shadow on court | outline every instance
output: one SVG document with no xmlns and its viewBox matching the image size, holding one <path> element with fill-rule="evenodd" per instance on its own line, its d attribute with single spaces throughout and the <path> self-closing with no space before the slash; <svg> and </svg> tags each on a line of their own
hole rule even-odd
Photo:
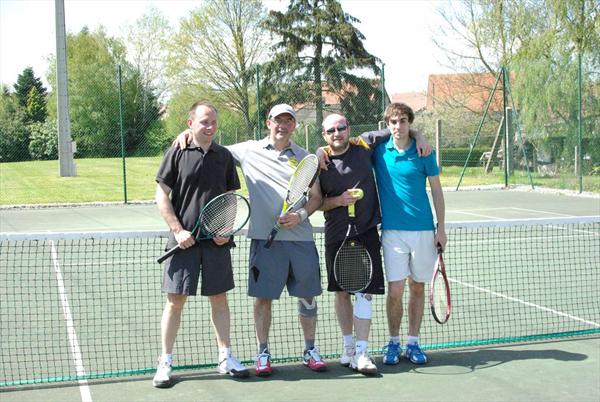
<svg viewBox="0 0 600 402">
<path fill-rule="evenodd" d="M 336 359 L 328 359 L 328 371 L 321 373 L 312 372 L 299 362 L 273 363 L 274 375 L 262 379 L 253 375 L 253 366 L 249 378 L 237 379 L 218 374 L 212 369 L 192 371 L 175 371 L 176 384 L 170 389 L 154 389 L 151 384 L 152 375 L 90 381 L 89 386 L 93 401 L 186 401 L 190 400 L 231 401 L 290 401 L 313 400 L 344 401 L 352 400 L 405 401 L 421 400 L 434 401 L 516 401 L 531 400 L 598 401 L 600 397 L 600 337 L 527 344 L 495 345 L 487 348 L 429 351 L 430 363 L 418 367 L 404 360 L 395 366 L 383 366 L 380 355 L 374 358 L 381 372 L 374 376 L 366 376 L 339 365 Z M 15 401 L 81 401 L 78 383 L 61 383 L 0 390 L 0 399 Z"/>
</svg>

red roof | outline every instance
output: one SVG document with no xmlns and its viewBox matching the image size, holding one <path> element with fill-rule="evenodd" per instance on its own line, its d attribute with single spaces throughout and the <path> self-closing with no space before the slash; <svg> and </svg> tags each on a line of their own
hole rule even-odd
<svg viewBox="0 0 600 402">
<path fill-rule="evenodd" d="M 438 74 L 429 76 L 427 95 L 427 110 L 432 111 L 440 106 L 448 104 L 460 104 L 471 111 L 478 112 L 483 112 L 495 82 L 496 76 L 489 73 L 480 73 L 476 74 L 466 73 L 464 74 Z M 503 101 L 502 83 L 500 81 L 497 88 L 490 106 L 490 111 L 502 111 Z"/>
</svg>

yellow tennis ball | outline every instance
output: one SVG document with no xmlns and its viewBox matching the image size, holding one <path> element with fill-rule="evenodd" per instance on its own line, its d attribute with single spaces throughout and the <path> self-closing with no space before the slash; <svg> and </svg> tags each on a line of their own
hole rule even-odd
<svg viewBox="0 0 600 402">
<path fill-rule="evenodd" d="M 352 196 L 358 199 L 362 199 L 364 195 L 364 193 L 362 189 L 358 188 L 353 188 L 355 189 L 350 189 L 348 190 Z"/>
</svg>

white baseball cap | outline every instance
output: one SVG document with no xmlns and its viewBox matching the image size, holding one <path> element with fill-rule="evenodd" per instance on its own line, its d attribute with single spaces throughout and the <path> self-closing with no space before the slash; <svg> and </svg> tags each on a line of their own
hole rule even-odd
<svg viewBox="0 0 600 402">
<path fill-rule="evenodd" d="M 285 104 L 280 104 L 273 106 L 269 113 L 269 119 L 274 118 L 282 114 L 290 114 L 296 121 L 296 114 L 294 110 L 291 105 Z"/>
</svg>

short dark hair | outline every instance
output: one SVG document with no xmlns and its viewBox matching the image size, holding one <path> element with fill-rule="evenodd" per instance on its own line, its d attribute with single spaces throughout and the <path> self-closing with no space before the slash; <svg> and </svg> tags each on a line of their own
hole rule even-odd
<svg viewBox="0 0 600 402">
<path fill-rule="evenodd" d="M 189 110 L 188 119 L 193 119 L 196 110 L 199 106 L 203 106 L 207 107 L 211 109 L 216 113 L 214 114 L 218 114 L 217 110 L 213 105 L 206 101 L 200 100 L 194 103 Z"/>
<path fill-rule="evenodd" d="M 412 124 L 414 120 L 414 113 L 411 107 L 404 103 L 394 102 L 389 105 L 386 109 L 384 115 L 384 119 L 387 124 L 392 117 L 397 116 L 404 114 L 408 117 L 408 121 Z"/>
</svg>

